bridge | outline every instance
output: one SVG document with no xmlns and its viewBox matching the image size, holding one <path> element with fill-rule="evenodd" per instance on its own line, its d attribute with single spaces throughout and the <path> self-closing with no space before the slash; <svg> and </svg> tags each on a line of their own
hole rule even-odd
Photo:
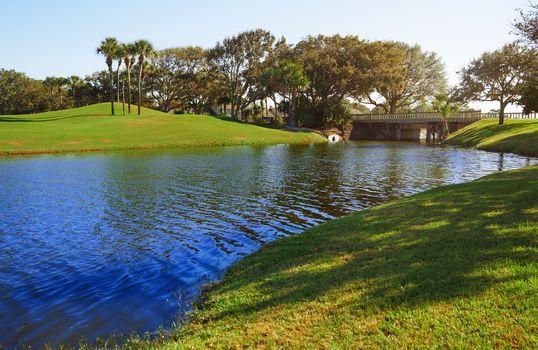
<svg viewBox="0 0 538 350">
<path fill-rule="evenodd" d="M 441 113 L 431 112 L 400 113 L 386 114 L 364 114 L 352 113 L 352 122 L 346 133 L 351 140 L 403 140 L 414 141 L 423 140 L 434 143 L 442 141 L 447 133 L 451 133 L 477 121 L 483 119 L 490 119 L 499 117 L 498 113 L 483 113 L 480 111 L 470 111 L 468 112 L 459 112 L 450 116 L 445 119 Z M 516 113 L 505 113 L 505 119 L 538 119 L 538 114 L 534 113 L 530 114 Z"/>
</svg>

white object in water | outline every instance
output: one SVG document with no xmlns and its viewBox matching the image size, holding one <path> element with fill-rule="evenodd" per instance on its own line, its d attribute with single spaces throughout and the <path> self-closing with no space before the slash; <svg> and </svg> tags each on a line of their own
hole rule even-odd
<svg viewBox="0 0 538 350">
<path fill-rule="evenodd" d="M 329 144 L 330 143 L 336 143 L 341 141 L 341 137 L 339 135 L 335 134 L 330 134 L 328 137 Z"/>
</svg>

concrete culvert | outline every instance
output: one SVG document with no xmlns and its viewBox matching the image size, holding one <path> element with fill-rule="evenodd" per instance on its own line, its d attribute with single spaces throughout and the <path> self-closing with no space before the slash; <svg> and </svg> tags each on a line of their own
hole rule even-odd
<svg viewBox="0 0 538 350">
<path fill-rule="evenodd" d="M 331 143 L 336 143 L 341 141 L 341 137 L 339 135 L 335 134 L 332 134 L 328 136 L 328 141 Z"/>
</svg>

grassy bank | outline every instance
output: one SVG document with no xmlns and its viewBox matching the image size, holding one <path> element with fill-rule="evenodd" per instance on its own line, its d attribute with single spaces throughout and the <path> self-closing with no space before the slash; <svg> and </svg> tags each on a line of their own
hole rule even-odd
<svg viewBox="0 0 538 350">
<path fill-rule="evenodd" d="M 110 116 L 110 104 L 103 103 L 80 108 L 29 115 L 0 116 L 0 154 L 50 153 L 83 151 L 191 146 L 257 144 L 302 143 L 325 142 L 324 138 L 314 133 L 282 131 L 222 120 L 208 116 L 184 115 L 171 115 L 144 108 L 141 116 L 124 116 L 120 115 Z M 121 105 L 117 104 L 116 111 L 121 111 Z"/>
<path fill-rule="evenodd" d="M 507 152 L 533 156 L 538 156 L 538 120 L 506 120 L 504 125 L 498 125 L 498 120 L 482 120 L 466 127 L 451 135 L 446 142 L 449 144 L 470 147 L 475 147 L 479 149 L 490 151 Z"/>
<path fill-rule="evenodd" d="M 173 340 L 133 343 L 128 345 L 164 349 L 189 348 L 382 348 L 432 347 L 477 348 L 535 348 L 538 344 L 538 166 L 492 175 L 471 183 L 443 187 L 344 217 L 276 242 L 248 257 L 231 269 L 220 286 L 208 292 L 193 322 L 179 331 Z"/>
</svg>

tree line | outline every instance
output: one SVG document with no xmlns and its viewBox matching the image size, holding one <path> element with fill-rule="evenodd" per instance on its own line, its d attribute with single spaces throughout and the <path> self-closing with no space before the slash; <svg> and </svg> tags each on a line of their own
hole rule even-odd
<svg viewBox="0 0 538 350">
<path fill-rule="evenodd" d="M 165 112 L 182 111 L 201 113 L 208 107 L 222 105 L 230 116 L 242 119 L 254 117 L 270 107 L 285 117 L 287 124 L 314 127 L 342 126 L 349 118 L 350 102 L 367 104 L 380 111 L 391 112 L 424 108 L 427 101 L 446 90 L 446 74 L 440 58 L 434 53 L 423 50 L 420 46 L 397 42 L 367 42 L 355 36 L 325 35 L 309 36 L 294 45 L 288 44 L 284 38 L 277 39 L 270 31 L 259 29 L 243 32 L 223 40 L 211 48 L 191 47 L 169 48 L 156 52 L 148 41 L 143 40 L 130 44 L 119 43 L 115 38 L 106 38 L 96 50 L 105 57 L 107 71 L 95 73 L 85 78 L 47 78 L 42 82 L 41 99 L 21 95 L 16 108 L 0 106 L 1 113 L 18 113 L 57 109 L 105 101 L 111 101 L 111 113 L 116 114 L 112 101 L 127 103 L 126 111 L 130 114 L 130 104 L 136 101 L 140 112 L 140 106 L 148 106 Z M 131 80 L 134 72 L 136 83 L 136 100 L 131 93 Z M 9 74 L 19 74 L 20 79 L 30 79 L 11 70 Z M 41 100 L 37 104 L 30 101 Z"/>
<path fill-rule="evenodd" d="M 74 76 L 67 78 L 49 77 L 40 82 L 15 71 L 0 70 L 0 114 L 28 113 L 72 107 L 107 101 L 111 103 L 111 113 L 116 114 L 114 102 L 122 102 L 122 114 L 131 114 L 131 104 L 136 103 L 139 115 L 141 105 L 165 111 L 202 113 L 212 106 L 221 106 L 226 115 L 245 120 L 268 114 L 268 109 L 284 117 L 288 125 L 323 128 L 344 126 L 349 120 L 351 108 L 384 113 L 419 111 L 454 111 L 465 107 L 466 103 L 473 101 L 495 101 L 499 102 L 500 124 L 507 105 L 517 103 L 523 106 L 525 112 L 536 111 L 538 106 L 538 64 L 536 47 L 538 43 L 538 5 L 532 4 L 529 12 L 520 11 L 520 17 L 514 23 L 514 32 L 520 39 L 474 59 L 459 72 L 460 82 L 453 89 L 448 88 L 444 65 L 436 53 L 423 50 L 420 46 L 394 41 L 364 41 L 355 36 L 325 35 L 309 36 L 294 44 L 287 43 L 285 38 L 276 38 L 271 32 L 261 29 L 246 31 L 224 39 L 211 48 L 191 47 L 170 48 L 158 51 L 146 39 L 124 45 L 114 38 L 106 38 L 96 50 L 105 57 L 107 70 L 82 78 Z"/>
</svg>

